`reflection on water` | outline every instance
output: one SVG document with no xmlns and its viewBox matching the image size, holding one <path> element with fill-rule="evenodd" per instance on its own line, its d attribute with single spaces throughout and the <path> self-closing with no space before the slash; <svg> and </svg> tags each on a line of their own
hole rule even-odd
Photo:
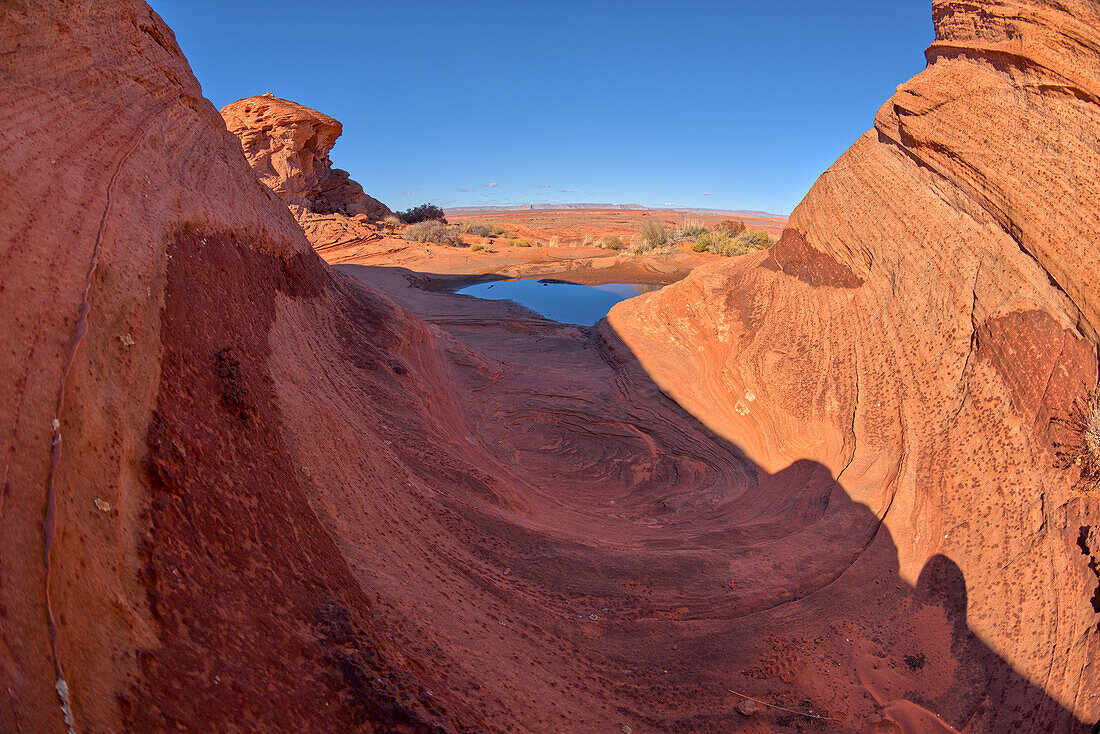
<svg viewBox="0 0 1100 734">
<path fill-rule="evenodd" d="M 613 283 L 592 286 L 580 285 L 552 280 L 507 280 L 476 284 L 460 289 L 457 293 L 490 300 L 510 300 L 551 319 L 565 323 L 589 326 L 594 324 L 606 315 L 614 304 L 637 295 L 658 290 L 662 285 Z"/>
</svg>

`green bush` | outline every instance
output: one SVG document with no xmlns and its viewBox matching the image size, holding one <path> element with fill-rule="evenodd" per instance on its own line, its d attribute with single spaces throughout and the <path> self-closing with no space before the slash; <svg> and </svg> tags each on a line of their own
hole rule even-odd
<svg viewBox="0 0 1100 734">
<path fill-rule="evenodd" d="M 774 243 L 770 235 L 763 231 L 751 230 L 745 230 L 735 235 L 726 230 L 721 230 L 716 232 L 709 232 L 699 235 L 692 247 L 693 251 L 699 252 L 708 251 L 714 254 L 725 256 L 737 256 L 753 250 L 765 249 Z"/>
<path fill-rule="evenodd" d="M 745 243 L 747 248 L 752 250 L 765 249 L 775 242 L 767 232 L 755 230 L 747 229 L 737 235 L 738 239 Z"/>
<path fill-rule="evenodd" d="M 626 246 L 622 239 L 614 235 L 604 235 L 596 241 L 595 246 L 601 249 L 616 250 L 622 250 L 626 248 Z"/>
<path fill-rule="evenodd" d="M 438 220 L 446 223 L 443 210 L 440 207 L 426 203 L 402 212 L 396 212 L 396 216 L 402 221 L 407 224 L 412 224 L 430 220 Z"/>
<path fill-rule="evenodd" d="M 453 246 L 461 246 L 462 242 L 455 231 L 450 230 L 439 220 L 432 219 L 408 226 L 403 234 L 404 239 L 419 242 L 443 244 Z"/>
</svg>

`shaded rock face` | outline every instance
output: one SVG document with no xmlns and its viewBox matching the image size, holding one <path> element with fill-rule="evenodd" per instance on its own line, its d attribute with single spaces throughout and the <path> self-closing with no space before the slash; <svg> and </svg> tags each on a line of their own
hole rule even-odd
<svg viewBox="0 0 1100 734">
<path fill-rule="evenodd" d="M 777 248 L 719 265 L 623 307 L 595 332 L 504 314 L 496 320 L 461 311 L 469 300 L 418 288 L 386 268 L 334 271 L 320 261 L 284 202 L 260 182 L 194 79 L 167 26 L 142 2 L 67 3 L 9 0 L 0 13 L 0 334 L 0 714 L 0 731 L 732 731 L 790 731 L 807 722 L 820 731 L 1088 731 L 1100 714 L 1096 698 L 1097 500 L 1056 464 L 1057 416 L 1097 381 L 1087 288 L 1042 267 L 1041 247 L 1026 253 L 998 218 L 875 131 L 863 139 L 816 185 Z M 1046 76 L 1035 88 L 997 87 L 994 97 L 1030 94 L 1037 121 L 1062 127 L 1062 145 L 1078 146 L 1092 102 L 1074 93 L 1048 118 Z M 1088 9 L 1022 5 L 1008 20 L 1076 30 L 1063 46 L 1096 44 L 1076 25 Z M 980 35 L 1005 5 L 964 5 L 955 23 Z M 418 298 L 430 324 L 347 275 Z M 989 63 L 976 51 L 948 60 L 962 80 Z M 764 702 L 750 720 L 736 710 L 748 698 Z"/>
<path fill-rule="evenodd" d="M 1088 1 L 933 2 L 936 31 L 925 71 L 903 84 L 877 114 L 873 126 L 818 181 L 790 218 L 790 227 L 773 250 L 702 268 L 677 285 L 616 306 L 608 320 L 667 394 L 772 471 L 799 457 L 826 465 L 853 497 L 882 518 L 897 544 L 902 578 L 912 581 L 933 553 L 948 556 L 965 574 L 971 627 L 1026 676 L 1087 721 L 1100 719 L 1100 646 L 1097 639 L 1096 574 L 1080 540 L 1100 523 L 1100 496 L 1081 476 L 1081 466 L 1062 461 L 1067 446 L 1082 446 L 1081 428 L 1066 428 L 1096 387 L 1100 289 L 1100 6 Z M 978 725 L 989 712 L 975 714 L 974 730 L 996 730 L 995 718 Z"/>
<path fill-rule="evenodd" d="M 361 186 L 350 178 L 347 172 L 333 167 L 328 155 L 342 131 L 341 123 L 331 117 L 296 103 L 267 94 L 239 100 L 224 107 L 221 113 L 230 132 L 237 136 L 247 159 L 262 181 L 290 206 L 305 210 L 292 209 L 300 219 L 310 213 L 323 216 L 336 214 L 352 217 L 359 215 L 379 217 L 393 213 L 385 205 L 365 194 Z"/>
</svg>

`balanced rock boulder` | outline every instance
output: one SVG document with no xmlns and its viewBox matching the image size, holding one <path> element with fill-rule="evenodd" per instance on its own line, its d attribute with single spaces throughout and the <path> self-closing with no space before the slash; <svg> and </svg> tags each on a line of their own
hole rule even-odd
<svg viewBox="0 0 1100 734">
<path fill-rule="evenodd" d="M 222 108 L 221 113 L 228 130 L 238 138 L 246 158 L 261 180 L 286 203 L 306 230 L 315 246 L 346 240 L 349 229 L 356 237 L 364 234 L 359 226 L 368 217 L 382 217 L 392 213 L 388 207 L 365 193 L 361 185 L 351 179 L 347 172 L 332 166 L 329 153 L 342 132 L 342 124 L 330 116 L 296 103 L 266 94 L 238 100 Z"/>
</svg>

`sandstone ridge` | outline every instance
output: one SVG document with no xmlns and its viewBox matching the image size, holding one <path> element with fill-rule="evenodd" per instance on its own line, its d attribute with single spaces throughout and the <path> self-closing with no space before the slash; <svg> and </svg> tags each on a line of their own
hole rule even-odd
<svg viewBox="0 0 1100 734">
<path fill-rule="evenodd" d="M 342 124 L 330 116 L 291 101 L 278 98 L 271 93 L 242 99 L 225 106 L 221 111 L 228 130 L 239 139 L 246 158 L 262 181 L 284 201 L 307 230 L 316 234 L 310 239 L 321 244 L 339 241 L 349 232 L 359 234 L 355 219 L 362 217 L 382 217 L 392 213 L 385 205 L 364 193 L 363 188 L 344 171 L 333 167 L 328 155 L 342 132 Z"/>
<path fill-rule="evenodd" d="M 1100 15 L 1096 3 L 1023 0 L 968 2 L 934 1 L 935 40 L 927 51 L 928 66 L 881 107 L 870 130 L 826 172 L 792 214 L 788 229 L 771 252 L 699 269 L 681 283 L 615 308 L 608 320 L 668 394 L 767 468 L 781 467 L 795 458 L 810 458 L 830 468 L 856 500 L 868 505 L 897 542 L 902 576 L 912 580 L 932 554 L 948 555 L 965 574 L 970 617 L 977 632 L 1056 699 L 1090 722 L 1100 717 L 1096 527 L 1100 524 L 1100 497 L 1077 465 L 1064 459 L 1085 445 L 1079 418 L 1085 411 L 1095 427 L 1100 256 Z M 975 730 L 1001 731 L 996 716 Z"/>
</svg>

